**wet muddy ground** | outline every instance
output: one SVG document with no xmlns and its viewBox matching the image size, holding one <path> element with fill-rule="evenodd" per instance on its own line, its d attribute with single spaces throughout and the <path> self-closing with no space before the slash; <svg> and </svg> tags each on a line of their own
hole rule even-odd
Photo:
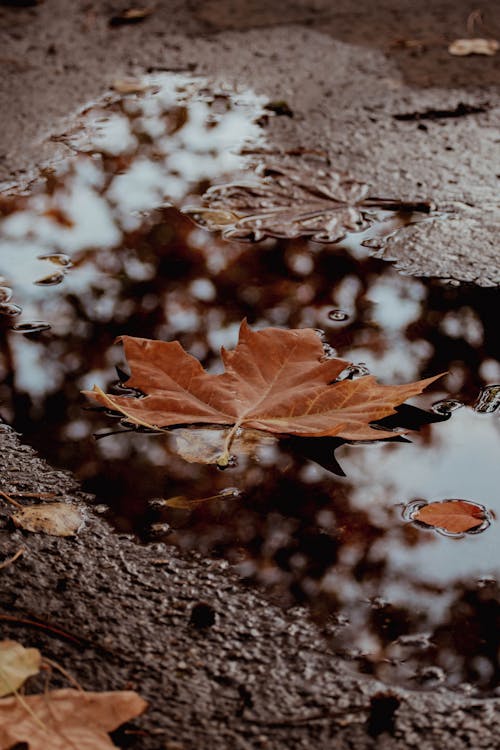
<svg viewBox="0 0 500 750">
<path fill-rule="evenodd" d="M 456 730 L 441 716 L 457 705 L 478 715 L 495 710 L 499 682 L 498 429 L 500 358 L 497 330 L 499 268 L 493 244 L 499 214 L 491 165 L 495 139 L 494 58 L 450 60 L 444 41 L 464 33 L 468 15 L 445 6 L 434 11 L 432 41 L 423 20 L 416 25 L 411 6 L 379 9 L 380 49 L 371 49 L 361 30 L 370 16 L 354 19 L 349 8 L 287 7 L 287 34 L 299 37 L 303 63 L 285 83 L 281 68 L 298 47 L 278 44 L 277 65 L 266 68 L 265 37 L 282 40 L 282 23 L 256 2 L 242 15 L 237 6 L 216 12 L 209 3 L 189 15 L 188 35 L 169 53 L 178 64 L 199 43 L 196 71 L 154 71 L 159 51 L 151 33 L 150 64 L 122 64 L 102 52 L 97 89 L 85 82 L 77 115 L 61 109 L 51 76 L 46 83 L 48 107 L 35 128 L 41 151 L 33 153 L 34 124 L 14 139 L 15 122 L 27 118 L 34 98 L 22 96 L 7 125 L 0 254 L 2 489 L 46 490 L 33 455 L 17 445 L 12 428 L 53 466 L 71 471 L 106 526 L 94 517 L 74 543 L 30 537 L 29 552 L 9 571 L 4 603 L 19 615 L 77 629 L 90 651 L 79 660 L 63 651 L 86 686 L 112 688 L 130 682 L 153 703 L 141 735 L 120 736 L 133 747 L 256 747 L 363 746 L 372 746 L 380 734 L 396 747 L 457 746 Z M 80 393 L 94 384 L 122 393 L 127 367 L 115 338 L 121 334 L 178 341 L 211 372 L 220 372 L 219 347 L 234 348 L 243 318 L 253 327 L 315 328 L 326 353 L 353 363 L 345 378 L 374 374 L 384 383 L 401 383 L 445 372 L 426 392 L 383 424 L 412 434 L 371 445 L 352 445 L 338 439 L 253 438 L 237 445 L 238 461 L 223 473 L 198 448 L 219 440 L 219 430 L 177 429 L 167 435 L 144 434 L 96 409 Z M 482 521 L 465 534 L 450 534 L 415 520 L 422 506 L 453 498 L 475 504 Z M 15 49 L 26 37 L 12 30 L 42 24 L 50 1 L 33 10 L 0 10 L 13 25 L 3 30 Z M 180 607 L 183 633 L 164 635 L 169 650 L 188 652 L 176 665 L 169 654 L 158 670 L 159 608 L 168 619 Z M 125 31 L 108 27 L 104 11 L 89 8 L 63 23 L 91 24 L 80 44 Z M 255 707 L 271 689 L 260 676 L 273 670 L 272 688 L 290 693 L 283 716 L 264 719 Z M 118 614 L 118 634 L 102 635 L 128 596 L 146 656 L 130 656 L 131 629 Z M 315 38 L 340 66 L 330 85 L 338 95 L 333 107 L 318 65 Z M 491 748 L 491 733 L 460 714 L 461 742 Z M 46 552 L 63 554 L 68 574 L 52 572 L 25 584 Z M 214 660 L 203 657 L 196 642 L 215 622 Z M 243 610 L 255 612 L 250 637 L 226 618 Z M 253 43 L 226 75 L 226 64 L 241 33 Z M 176 575 L 164 589 L 165 568 L 179 565 L 188 580 L 181 592 Z M 45 481 L 64 495 L 77 489 L 56 472 Z M 5 520 L 6 557 L 22 538 Z M 485 7 L 479 23 L 494 37 L 495 16 Z M 137 41 L 148 36 L 146 22 L 126 30 Z M 265 639 L 287 631 L 280 650 L 270 649 Z M 102 647 L 102 674 L 93 675 L 97 641 Z M 64 72 L 65 87 L 81 76 L 76 64 Z M 175 717 L 164 720 L 166 694 L 176 706 Z M 422 711 L 426 712 L 431 739 L 421 739 Z M 81 565 L 90 584 L 73 586 Z M 35 628 L 46 649 L 61 649 Z M 56 14 L 44 40 L 64 22 Z M 54 591 L 41 603 L 40 585 Z M 452 101 L 469 102 L 453 115 Z M 203 705 L 188 712 L 195 694 Z M 250 638 L 259 653 L 240 644 Z M 179 8 L 178 29 L 188 18 Z M 35 472 L 27 478 L 22 457 Z M 223 56 L 211 69 L 215 49 Z M 159 7 L 157 21 L 170 23 Z"/>
</svg>

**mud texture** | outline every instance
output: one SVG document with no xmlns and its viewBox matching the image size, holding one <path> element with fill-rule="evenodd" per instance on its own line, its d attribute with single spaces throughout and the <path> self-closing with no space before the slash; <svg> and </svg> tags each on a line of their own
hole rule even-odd
<svg viewBox="0 0 500 750">
<path fill-rule="evenodd" d="M 158 70 L 188 70 L 234 86 L 249 86 L 273 101 L 285 101 L 294 116 L 273 116 L 265 130 L 277 148 L 301 146 L 328 151 L 335 169 L 345 170 L 370 184 L 372 194 L 411 200 L 432 199 L 438 207 L 457 212 L 457 222 L 448 227 L 442 222 L 435 223 L 431 232 L 418 232 L 419 253 L 415 254 L 412 231 L 402 233 L 389 252 L 406 271 L 489 284 L 500 283 L 494 240 L 500 226 L 498 192 L 498 146 L 500 55 L 453 57 L 446 49 L 453 39 L 466 36 L 500 37 L 500 10 L 495 0 L 482 3 L 479 16 L 468 17 L 475 7 L 464 1 L 443 0 L 423 6 L 413 0 L 360 1 L 298 0 L 265 1 L 211 0 L 201 3 L 174 1 L 157 3 L 155 12 L 137 25 L 110 26 L 110 19 L 129 4 L 118 0 L 96 3 L 47 0 L 31 8 L 0 7 L 2 143 L 0 150 L 0 180 L 22 179 L 37 164 L 65 153 L 50 137 L 64 129 L 63 120 L 76 108 L 105 91 L 116 77 Z M 461 233 L 461 212 L 473 209 L 476 217 L 472 239 Z"/>
<path fill-rule="evenodd" d="M 182 555 L 174 548 L 161 544 L 142 546 L 114 533 L 86 508 L 87 524 L 75 539 L 64 539 L 15 531 L 9 518 L 10 508 L 4 503 L 1 514 L 0 549 L 6 558 L 23 546 L 24 554 L 13 564 L 1 570 L 0 614 L 1 619 L 1 638 L 11 637 L 37 648 L 69 670 L 87 690 L 135 689 L 151 703 L 148 712 L 115 738 L 124 747 L 143 750 L 168 750 L 274 748 L 419 748 L 495 748 L 500 730 L 500 699 L 478 700 L 442 689 L 419 693 L 391 689 L 367 678 L 354 676 L 329 648 L 327 640 L 300 608 L 285 612 L 240 582 L 225 562 L 205 560 L 198 555 Z M 2 491 L 55 492 L 58 499 L 87 507 L 88 500 L 68 474 L 52 470 L 11 433 L 0 433 L 0 475 Z M 60 679 L 54 676 L 52 686 L 60 685 Z"/>
</svg>

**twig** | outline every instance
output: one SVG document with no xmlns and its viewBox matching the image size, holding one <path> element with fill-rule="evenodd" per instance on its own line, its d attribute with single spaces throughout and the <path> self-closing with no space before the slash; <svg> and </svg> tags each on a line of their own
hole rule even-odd
<svg viewBox="0 0 500 750">
<path fill-rule="evenodd" d="M 56 662 L 44 656 L 43 659 L 43 664 L 46 665 L 49 670 L 56 669 L 77 689 L 82 693 L 85 692 L 79 682 L 67 671 L 60 665 Z"/>
<path fill-rule="evenodd" d="M 471 34 L 475 31 L 476 22 L 478 26 L 483 26 L 483 22 L 482 11 L 479 9 L 474 9 L 469 15 L 467 19 L 466 24 L 467 33 Z"/>
<path fill-rule="evenodd" d="M 56 497 L 56 493 L 52 492 L 43 492 L 39 493 L 18 491 L 10 491 L 11 496 L 27 498 L 40 499 L 51 499 Z"/>
<path fill-rule="evenodd" d="M 7 494 L 4 492 L 0 490 L 0 497 L 2 498 L 7 502 L 11 504 L 20 509 L 22 509 L 23 505 L 15 500 Z"/>
<path fill-rule="evenodd" d="M 253 723 L 261 726 L 281 728 L 304 725 L 312 722 L 330 720 L 338 723 L 342 723 L 344 717 L 339 716 L 331 710 L 327 710 L 317 712 L 302 716 L 284 716 L 267 719 L 260 719 L 257 717 L 243 717 L 244 723 Z M 350 714 L 366 714 L 368 709 L 362 706 L 354 706 L 348 710 Z"/>
<path fill-rule="evenodd" d="M 80 645 L 85 644 L 86 640 L 70 634 L 63 630 L 41 622 L 11 615 L 0 614 L 0 620 L 11 622 L 15 624 L 25 625 L 42 629 L 57 636 L 71 641 Z"/>
<path fill-rule="evenodd" d="M 4 569 L 15 562 L 21 555 L 23 555 L 26 550 L 26 547 L 20 547 L 13 556 L 7 559 L 0 563 L 0 570 Z"/>
</svg>

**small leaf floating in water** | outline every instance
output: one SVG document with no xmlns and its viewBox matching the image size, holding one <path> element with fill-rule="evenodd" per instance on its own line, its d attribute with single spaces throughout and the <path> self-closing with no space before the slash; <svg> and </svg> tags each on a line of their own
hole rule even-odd
<svg viewBox="0 0 500 750">
<path fill-rule="evenodd" d="M 466 533 L 478 533 L 485 530 L 490 525 L 491 519 L 489 514 L 484 506 L 470 501 L 457 499 L 452 499 L 428 503 L 422 499 L 409 503 L 404 510 L 403 517 L 435 530 L 446 535 L 462 535 Z"/>
<path fill-rule="evenodd" d="M 190 510 L 200 506 L 208 502 L 228 498 L 235 498 L 241 496 L 241 492 L 238 488 L 232 487 L 228 487 L 215 495 L 203 498 L 199 498 L 191 499 L 184 496 L 172 497 L 165 500 L 164 505 L 171 508 L 182 509 L 188 509 Z"/>
</svg>

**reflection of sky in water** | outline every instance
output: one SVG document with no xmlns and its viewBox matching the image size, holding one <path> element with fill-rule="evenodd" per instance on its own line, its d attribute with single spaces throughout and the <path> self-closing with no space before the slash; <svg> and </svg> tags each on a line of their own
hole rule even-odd
<svg viewBox="0 0 500 750">
<path fill-rule="evenodd" d="M 78 154 L 97 152 L 91 158 L 81 157 L 57 165 L 56 171 L 61 181 L 52 194 L 34 193 L 25 209 L 17 211 L 2 221 L 0 240 L 0 273 L 17 293 L 22 290 L 23 296 L 35 294 L 30 284 L 51 270 L 36 257 L 47 253 L 62 252 L 70 254 L 93 247 L 113 247 L 119 244 L 123 231 L 131 231 L 144 221 L 143 213 L 166 203 L 182 201 L 199 182 L 230 176 L 243 167 L 244 159 L 238 153 L 247 143 L 258 144 L 262 132 L 255 122 L 264 101 L 250 92 L 208 92 L 205 81 L 169 75 L 149 77 L 146 81 L 149 87 L 143 95 L 129 97 L 122 101 L 118 97 L 108 96 L 80 117 L 80 125 L 63 138 Z M 105 156 L 129 156 L 125 163 L 115 166 L 115 173 L 110 173 Z M 56 207 L 71 226 L 60 223 L 50 212 Z M 152 141 L 141 142 L 140 134 L 149 134 Z M 172 122 L 174 114 L 181 119 Z"/>
</svg>

